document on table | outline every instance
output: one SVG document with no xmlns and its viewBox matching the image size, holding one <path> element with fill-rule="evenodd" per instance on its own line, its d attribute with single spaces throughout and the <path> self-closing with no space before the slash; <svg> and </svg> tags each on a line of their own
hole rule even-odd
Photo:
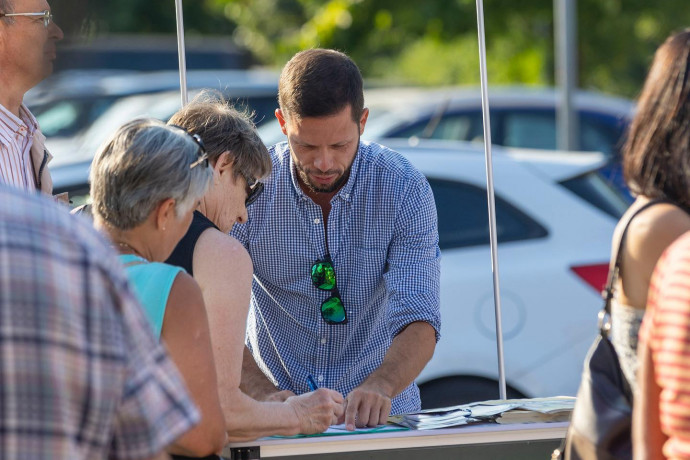
<svg viewBox="0 0 690 460">
<path fill-rule="evenodd" d="M 484 401 L 449 407 L 425 410 L 413 413 L 390 416 L 389 421 L 412 429 L 423 430 L 460 426 L 478 422 L 515 423 L 544 422 L 551 422 L 568 420 L 574 405 L 575 397 L 556 397 Z"/>
<path fill-rule="evenodd" d="M 395 431 L 406 430 L 407 428 L 391 424 L 381 425 L 374 427 L 369 427 L 357 428 L 353 431 L 347 431 L 345 424 L 331 425 L 323 434 L 360 434 L 377 432 Z"/>
<path fill-rule="evenodd" d="M 357 428 L 353 431 L 349 431 L 345 428 L 345 424 L 340 424 L 338 425 L 332 425 L 325 432 L 310 435 L 282 436 L 271 436 L 277 438 L 298 438 L 309 437 L 332 436 L 348 435 L 359 434 L 376 433 L 392 431 L 404 431 L 409 430 L 409 428 L 400 426 L 393 424 L 380 425 L 375 427 L 371 427 Z"/>
</svg>

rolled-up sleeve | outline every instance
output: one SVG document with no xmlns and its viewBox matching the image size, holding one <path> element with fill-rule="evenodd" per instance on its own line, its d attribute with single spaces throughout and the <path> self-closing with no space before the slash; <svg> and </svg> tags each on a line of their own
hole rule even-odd
<svg viewBox="0 0 690 460">
<path fill-rule="evenodd" d="M 389 308 L 391 333 L 394 337 L 411 322 L 422 321 L 429 323 L 436 331 L 436 340 L 440 340 L 440 256 L 437 215 L 433 193 L 427 180 L 422 177 L 410 187 L 401 203 L 397 213 L 393 239 L 388 249 L 387 262 L 387 269 L 384 275 L 390 298 Z"/>
</svg>

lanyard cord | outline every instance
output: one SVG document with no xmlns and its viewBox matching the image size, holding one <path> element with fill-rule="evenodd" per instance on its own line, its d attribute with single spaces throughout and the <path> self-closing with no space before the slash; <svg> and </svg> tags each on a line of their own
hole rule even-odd
<svg viewBox="0 0 690 460">
<path fill-rule="evenodd" d="M 287 374 L 291 381 L 295 382 L 294 381 L 279 351 L 271 334 L 268 326 L 257 302 L 255 302 L 257 311 L 265 328 L 270 341 L 283 368 Z M 261 288 L 276 304 L 285 314 L 297 324 L 301 326 L 301 324 L 276 300 L 261 282 L 256 275 L 253 275 L 253 278 L 256 282 Z"/>
</svg>

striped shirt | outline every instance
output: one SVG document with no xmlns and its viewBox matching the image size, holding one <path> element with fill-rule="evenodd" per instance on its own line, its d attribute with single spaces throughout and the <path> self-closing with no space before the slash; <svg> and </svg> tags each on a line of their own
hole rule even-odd
<svg viewBox="0 0 690 460">
<path fill-rule="evenodd" d="M 36 190 L 35 176 L 30 153 L 34 135 L 38 128 L 38 124 L 32 113 L 22 104 L 19 109 L 20 118 L 16 116 L 0 104 L 0 182 L 9 185 L 26 190 Z"/>
<path fill-rule="evenodd" d="M 152 457 L 197 423 L 199 415 L 173 363 L 151 332 L 150 327 L 132 293 L 118 259 L 102 237 L 85 220 L 68 214 L 67 210 L 45 198 L 0 185 L 0 459 L 21 460 L 139 459 Z"/>
<path fill-rule="evenodd" d="M 675 459 L 690 459 L 690 231 L 674 242 L 659 260 L 650 284 L 647 311 L 640 332 L 640 345 L 648 344 L 654 366 L 654 377 L 661 390 L 659 405 L 661 430 L 668 438 L 663 447 L 663 452 L 666 458 Z"/>
<path fill-rule="evenodd" d="M 252 259 L 256 276 L 266 290 L 254 281 L 248 324 L 248 344 L 258 364 L 281 388 L 300 393 L 308 392 L 307 376 L 313 376 L 317 385 L 335 390 L 345 395 L 358 386 L 380 365 L 395 336 L 408 324 L 418 321 L 427 322 L 440 331 L 440 251 L 438 245 L 437 215 L 432 191 L 425 177 L 398 153 L 375 143 L 361 142 L 347 181 L 332 199 L 326 229 L 321 208 L 302 191 L 299 185 L 287 143 L 279 144 L 270 149 L 273 160 L 273 173 L 265 182 L 264 192 L 248 210 L 249 218 L 245 225 L 235 225 L 232 233 L 247 249 Z M 314 287 L 310 276 L 312 264 L 326 255 L 326 230 L 328 235 L 328 251 L 333 262 L 337 285 L 347 313 L 348 324 L 330 325 L 321 318 L 320 305 L 332 294 Z M 419 410 L 419 389 L 412 383 L 392 400 L 392 414 Z"/>
</svg>

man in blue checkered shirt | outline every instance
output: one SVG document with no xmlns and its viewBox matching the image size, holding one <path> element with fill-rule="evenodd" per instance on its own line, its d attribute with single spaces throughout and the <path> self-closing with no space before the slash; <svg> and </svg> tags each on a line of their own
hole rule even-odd
<svg viewBox="0 0 690 460">
<path fill-rule="evenodd" d="M 430 187 L 424 176 L 398 154 L 378 144 L 359 142 L 369 114 L 363 100 L 362 78 L 356 64 L 345 55 L 332 50 L 314 49 L 296 54 L 284 68 L 279 82 L 279 106 L 275 113 L 288 142 L 272 147 L 273 173 L 265 182 L 264 194 L 248 210 L 248 224 L 234 227 L 233 233 L 251 254 L 255 273 L 247 336 L 248 350 L 243 368 L 243 390 L 258 399 L 309 391 L 321 386 L 346 394 L 345 423 L 349 429 L 385 423 L 389 414 L 414 411 L 420 409 L 419 390 L 413 382 L 433 354 L 440 328 L 439 299 L 439 251 L 436 209 Z"/>
</svg>

